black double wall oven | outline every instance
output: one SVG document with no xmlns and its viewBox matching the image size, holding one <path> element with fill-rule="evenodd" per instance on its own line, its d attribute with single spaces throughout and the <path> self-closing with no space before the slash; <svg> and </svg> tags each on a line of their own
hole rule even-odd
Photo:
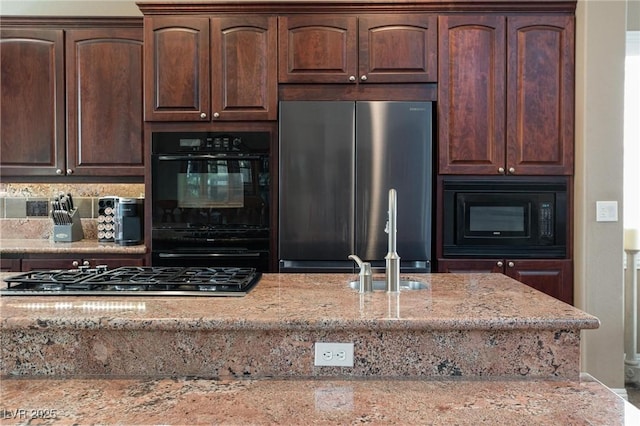
<svg viewBox="0 0 640 426">
<path fill-rule="evenodd" d="M 252 267 L 260 271 L 267 271 L 269 266 L 270 211 L 269 196 L 270 181 L 269 158 L 270 134 L 266 132 L 242 132 L 232 133 L 200 132 L 154 132 L 152 137 L 151 173 L 152 185 L 152 265 L 158 266 Z"/>
</svg>

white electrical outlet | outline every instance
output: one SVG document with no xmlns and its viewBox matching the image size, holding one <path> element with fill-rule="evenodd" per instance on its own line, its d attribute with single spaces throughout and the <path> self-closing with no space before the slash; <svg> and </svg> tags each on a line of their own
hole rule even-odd
<svg viewBox="0 0 640 426">
<path fill-rule="evenodd" d="M 315 342 L 315 355 L 314 366 L 336 366 L 353 367 L 354 361 L 354 343 L 327 343 Z"/>
</svg>

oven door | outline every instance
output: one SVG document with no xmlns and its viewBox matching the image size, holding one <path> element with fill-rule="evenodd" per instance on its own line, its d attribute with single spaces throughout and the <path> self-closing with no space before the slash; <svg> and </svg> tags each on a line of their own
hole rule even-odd
<svg viewBox="0 0 640 426">
<path fill-rule="evenodd" d="M 239 226 L 247 226 L 268 228 L 269 218 L 269 184 L 268 155 L 243 155 L 215 154 L 171 155 L 153 154 L 152 159 L 152 228 L 185 228 L 222 225 L 226 227 Z"/>
</svg>

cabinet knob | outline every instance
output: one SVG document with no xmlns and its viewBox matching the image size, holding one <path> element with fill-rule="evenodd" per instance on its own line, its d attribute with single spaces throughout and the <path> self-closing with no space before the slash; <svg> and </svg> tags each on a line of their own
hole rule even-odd
<svg viewBox="0 0 640 426">
<path fill-rule="evenodd" d="M 73 174 L 73 170 L 71 169 L 67 169 L 66 172 L 67 175 L 69 175 Z"/>
<path fill-rule="evenodd" d="M 214 118 L 219 118 L 220 116 L 221 115 L 217 112 L 216 111 L 213 115 Z"/>
<path fill-rule="evenodd" d="M 73 262 L 72 260 L 72 265 L 74 268 L 79 266 L 79 262 L 75 260 Z"/>
<path fill-rule="evenodd" d="M 499 167 L 498 170 L 498 171 L 500 174 L 504 174 L 505 173 L 505 169 L 503 167 Z"/>
<path fill-rule="evenodd" d="M 510 174 L 514 174 L 515 172 L 515 168 L 511 167 L 508 169 L 508 170 Z"/>
<path fill-rule="evenodd" d="M 499 267 L 503 267 L 504 265 L 505 264 L 501 261 L 499 261 L 495 264 Z"/>
<path fill-rule="evenodd" d="M 56 172 L 57 175 L 62 175 L 63 173 L 62 169 L 57 169 Z"/>
<path fill-rule="evenodd" d="M 508 263 L 508 267 L 513 267 L 515 266 L 514 262 L 510 261 Z"/>
<path fill-rule="evenodd" d="M 366 75 L 362 75 L 360 78 L 360 80 L 364 82 L 365 81 L 367 81 L 367 77 Z"/>
<path fill-rule="evenodd" d="M 356 77 L 352 75 L 352 76 L 349 77 L 349 81 L 351 82 L 355 82 L 356 81 Z"/>
<path fill-rule="evenodd" d="M 206 119 L 207 118 L 207 114 L 203 112 L 203 113 L 200 114 L 200 118 L 202 119 Z"/>
</svg>

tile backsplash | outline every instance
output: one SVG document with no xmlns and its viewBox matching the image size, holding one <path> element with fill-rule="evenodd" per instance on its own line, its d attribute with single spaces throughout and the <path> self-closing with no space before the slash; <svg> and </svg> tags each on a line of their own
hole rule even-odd
<svg viewBox="0 0 640 426">
<path fill-rule="evenodd" d="M 98 199 L 107 196 L 132 197 L 144 197 L 144 184 L 140 183 L 128 184 L 50 184 L 28 183 L 0 183 L 0 238 L 11 239 L 19 238 L 32 239 L 50 239 L 53 225 L 49 216 L 50 202 L 61 193 L 71 193 L 75 204 L 81 217 L 85 238 L 90 239 L 96 238 L 97 233 Z"/>
</svg>

